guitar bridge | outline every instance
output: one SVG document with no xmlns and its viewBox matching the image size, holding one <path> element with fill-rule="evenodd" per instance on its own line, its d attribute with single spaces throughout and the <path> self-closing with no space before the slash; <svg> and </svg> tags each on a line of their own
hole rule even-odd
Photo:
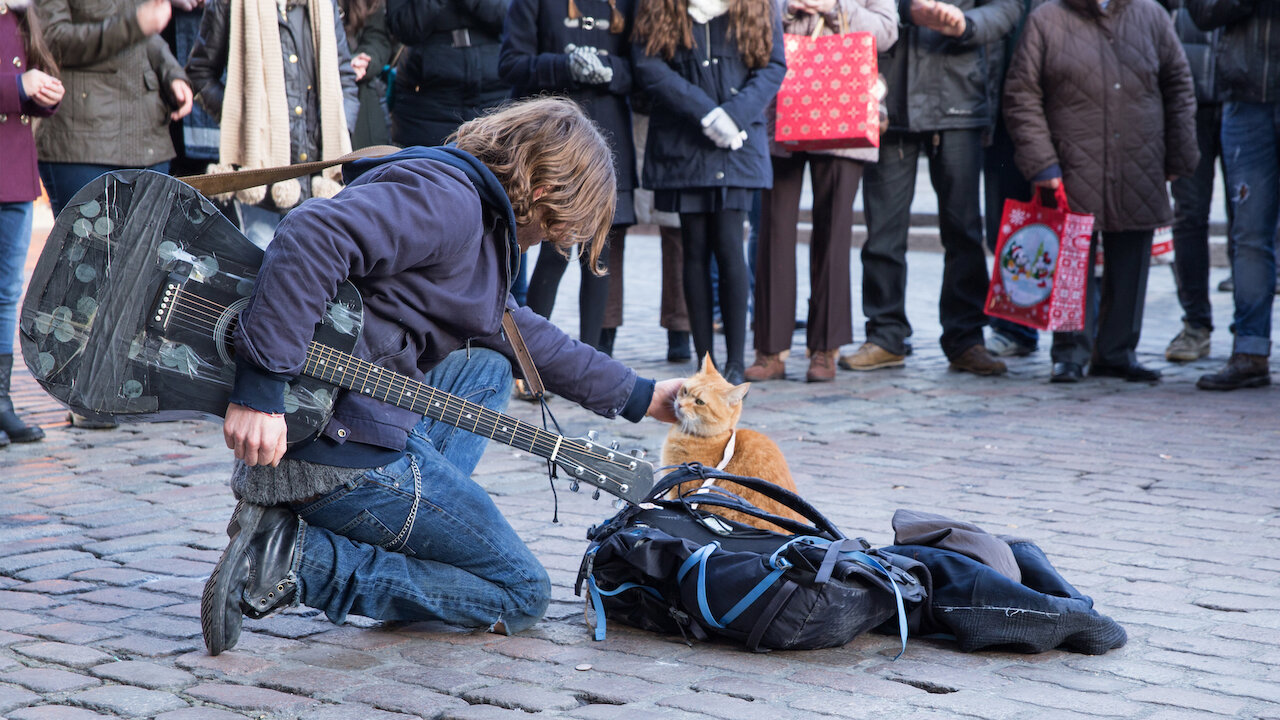
<svg viewBox="0 0 1280 720">
<path fill-rule="evenodd" d="M 163 333 L 167 331 L 170 322 L 180 293 L 187 280 L 187 276 L 173 271 L 159 287 L 151 311 L 148 316 L 148 328 Z"/>
</svg>

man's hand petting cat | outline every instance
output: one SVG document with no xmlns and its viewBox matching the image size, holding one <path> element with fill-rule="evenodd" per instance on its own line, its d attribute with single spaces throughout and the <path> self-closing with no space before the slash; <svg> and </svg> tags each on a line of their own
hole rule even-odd
<svg viewBox="0 0 1280 720">
<path fill-rule="evenodd" d="M 675 378 L 656 382 L 653 395 L 650 405 L 646 414 L 658 420 L 669 423 L 677 423 L 677 417 L 675 411 L 675 402 L 677 394 L 685 382 L 685 378 Z"/>
</svg>

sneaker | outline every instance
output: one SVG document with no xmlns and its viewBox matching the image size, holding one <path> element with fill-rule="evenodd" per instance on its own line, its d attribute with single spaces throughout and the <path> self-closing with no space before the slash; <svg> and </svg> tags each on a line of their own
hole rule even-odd
<svg viewBox="0 0 1280 720">
<path fill-rule="evenodd" d="M 298 515 L 282 506 L 266 507 L 240 501 L 228 526 L 230 542 L 205 584 L 201 597 L 200 614 L 203 639 L 210 654 L 216 655 L 235 646 L 240 636 L 244 615 L 259 619 L 287 606 L 295 604 L 297 581 L 294 566 L 302 522 Z"/>
<path fill-rule="evenodd" d="M 829 382 L 835 380 L 836 370 L 836 358 L 840 352 L 837 350 L 811 351 L 809 368 L 806 373 L 806 382 Z"/>
<path fill-rule="evenodd" d="M 1038 347 L 1034 344 L 1027 344 L 1011 336 L 999 331 L 992 331 L 991 336 L 985 343 L 985 347 L 993 357 L 1025 357 L 1035 352 Z"/>
<path fill-rule="evenodd" d="M 840 356 L 838 365 L 846 370 L 865 371 L 893 367 L 902 367 L 905 363 L 905 355 L 895 354 L 876 344 L 868 341 L 863 343 L 853 354 Z"/>
<path fill-rule="evenodd" d="M 1194 327 L 1184 322 L 1183 329 L 1170 343 L 1165 352 L 1166 359 L 1173 362 L 1185 363 L 1194 361 L 1209 355 L 1211 342 L 1211 329 Z"/>
<path fill-rule="evenodd" d="M 756 382 L 785 379 L 785 364 L 784 359 L 785 353 L 762 353 L 758 352 L 753 365 L 745 369 L 744 376 L 747 381 Z"/>
<path fill-rule="evenodd" d="M 1268 356 L 1239 353 L 1232 353 L 1226 366 L 1220 372 L 1200 377 L 1196 384 L 1199 389 L 1225 391 L 1246 388 L 1263 387 L 1271 384 Z"/>
<path fill-rule="evenodd" d="M 1005 363 L 993 357 L 983 343 L 975 343 L 950 361 L 950 368 L 955 371 L 966 372 L 981 376 L 993 376 L 1006 374 L 1007 370 Z"/>
</svg>

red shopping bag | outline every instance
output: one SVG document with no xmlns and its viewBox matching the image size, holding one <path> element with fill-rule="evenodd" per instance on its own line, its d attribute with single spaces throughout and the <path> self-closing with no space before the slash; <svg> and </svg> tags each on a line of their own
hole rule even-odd
<svg viewBox="0 0 1280 720">
<path fill-rule="evenodd" d="M 1006 200 L 995 252 L 995 259 L 985 307 L 986 314 L 1048 331 L 1078 331 L 1084 328 L 1089 245 L 1094 223 L 1093 215 L 1070 212 L 1065 191 L 1061 186 L 1054 191 L 1058 208 L 1048 208 L 1041 203 L 1039 191 L 1035 192 L 1031 202 Z"/>
<path fill-rule="evenodd" d="M 878 147 L 880 142 L 879 129 L 879 98 L 874 89 L 878 76 L 875 40 L 871 33 L 861 32 L 822 36 L 820 26 L 813 36 L 785 35 L 787 73 L 777 96 L 775 139 L 790 150 L 798 151 Z"/>
</svg>

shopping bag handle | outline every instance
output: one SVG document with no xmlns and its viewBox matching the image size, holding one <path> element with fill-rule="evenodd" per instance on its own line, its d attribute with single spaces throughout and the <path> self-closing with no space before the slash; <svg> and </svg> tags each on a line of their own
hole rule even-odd
<svg viewBox="0 0 1280 720">
<path fill-rule="evenodd" d="M 1066 213 L 1071 211 L 1064 183 L 1059 182 L 1058 186 L 1052 189 L 1052 193 L 1055 203 L 1056 209 Z M 1033 194 L 1032 202 L 1036 205 L 1044 207 L 1043 197 L 1044 186 L 1035 186 Z"/>
<path fill-rule="evenodd" d="M 848 34 L 850 30 L 849 23 L 842 6 L 838 8 L 838 34 Z M 811 32 L 810 39 L 815 39 L 820 36 L 825 26 L 825 17 L 819 14 L 818 20 L 813 31 Z"/>
</svg>

